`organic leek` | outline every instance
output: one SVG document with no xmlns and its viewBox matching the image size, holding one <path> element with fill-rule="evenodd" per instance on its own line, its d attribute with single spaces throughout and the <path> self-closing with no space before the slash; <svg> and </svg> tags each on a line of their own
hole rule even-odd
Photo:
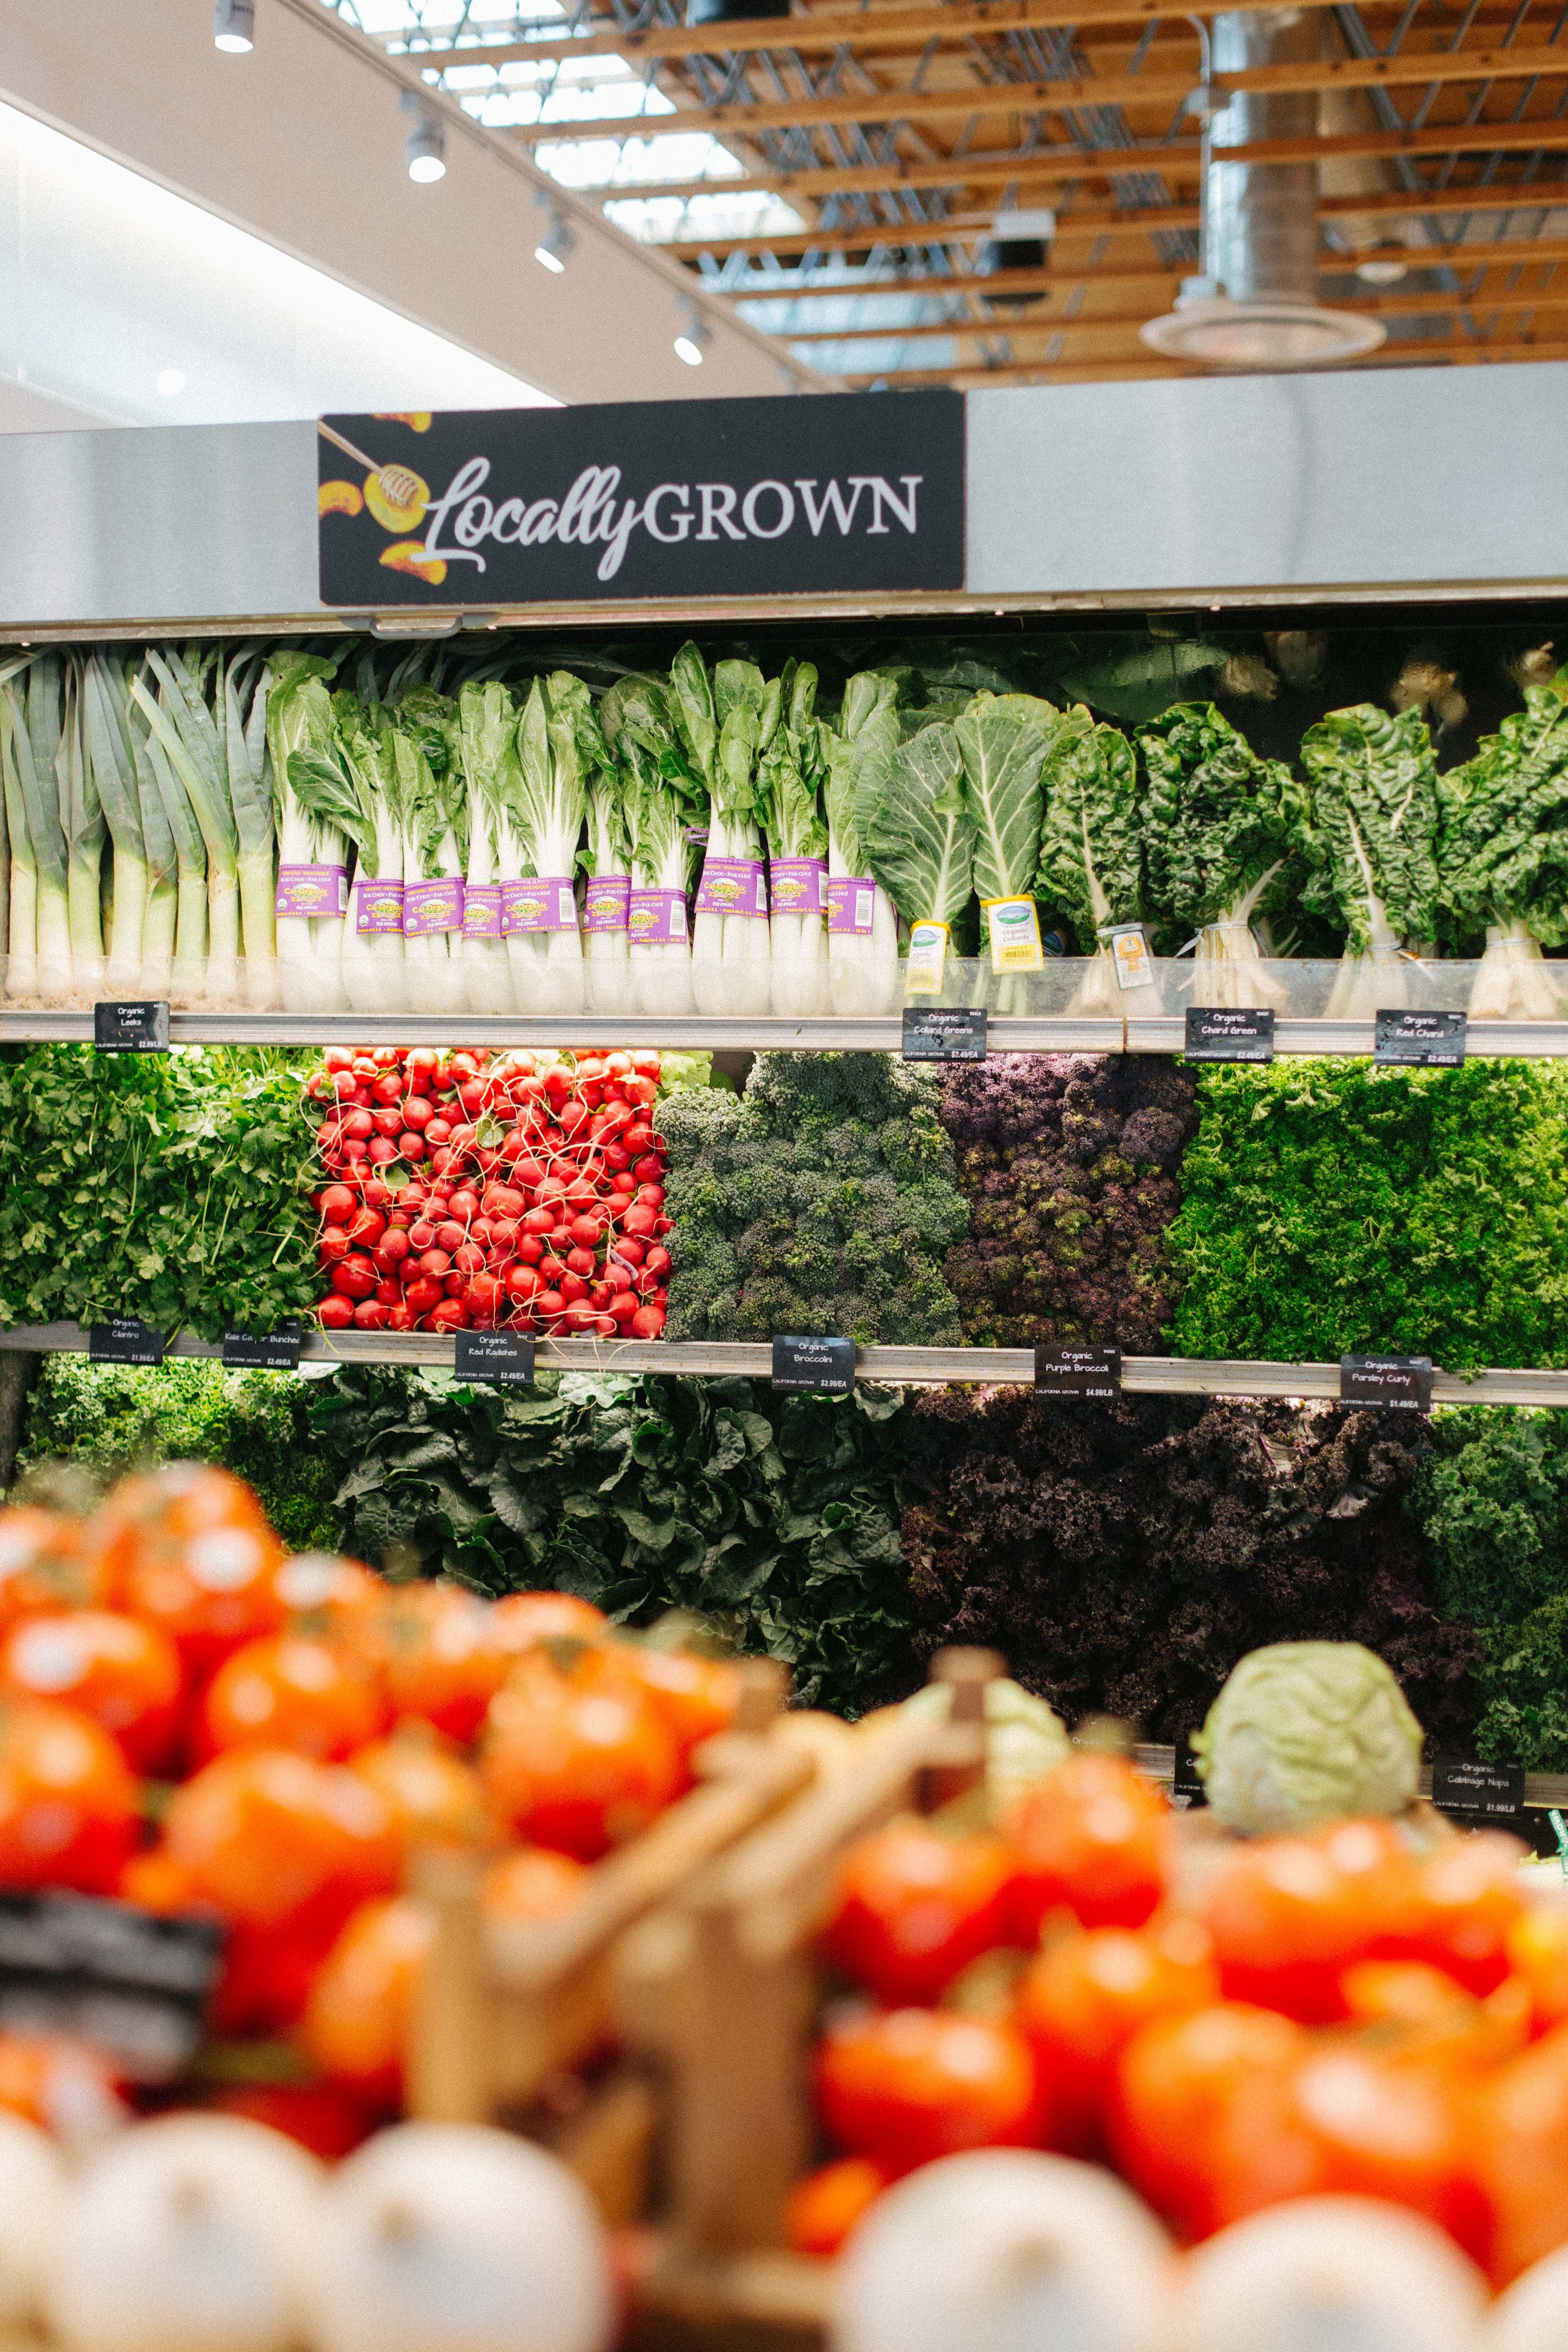
<svg viewBox="0 0 1568 2352">
<path fill-rule="evenodd" d="M 234 1003 L 240 992 L 241 907 L 238 871 L 238 837 L 221 739 L 201 690 L 201 677 L 172 646 L 165 654 L 149 646 L 146 659 L 161 691 L 155 697 L 144 678 L 133 680 L 132 692 L 168 766 L 183 788 L 205 846 L 207 889 L 207 995 L 219 1003 Z"/>
<path fill-rule="evenodd" d="M 108 948 L 106 985 L 110 998 L 134 998 L 143 988 L 144 938 L 149 903 L 149 872 L 135 758 L 127 720 L 125 676 L 107 656 L 95 652 L 85 662 L 80 683 L 80 702 L 88 758 L 113 846 L 112 914 Z"/>
</svg>

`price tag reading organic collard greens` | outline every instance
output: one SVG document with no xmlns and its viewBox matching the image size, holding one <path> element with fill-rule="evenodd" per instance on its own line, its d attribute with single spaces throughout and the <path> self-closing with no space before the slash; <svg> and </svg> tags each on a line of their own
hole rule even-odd
<svg viewBox="0 0 1568 2352">
<path fill-rule="evenodd" d="M 1432 1360 L 1424 1357 L 1365 1356 L 1348 1355 L 1341 1358 L 1340 1402 L 1367 1407 L 1428 1412 L 1431 1406 Z"/>
<path fill-rule="evenodd" d="M 1035 1394 L 1045 1397 L 1075 1398 L 1103 1402 L 1115 1400 L 1121 1393 L 1121 1352 L 1118 1346 L 1056 1346 L 1037 1345 L 1035 1349 Z"/>
<path fill-rule="evenodd" d="M 811 1338 L 775 1336 L 772 1345 L 772 1388 L 775 1391 L 840 1394 L 851 1393 L 854 1386 L 855 1346 L 851 1339 L 841 1338 Z"/>
<path fill-rule="evenodd" d="M 1463 1012 L 1377 1011 L 1375 1017 L 1373 1062 L 1382 1065 L 1412 1065 L 1419 1066 L 1461 1066 L 1466 1058 L 1467 1018 Z"/>
<path fill-rule="evenodd" d="M 1522 1827 L 1526 1776 L 1522 1765 L 1486 1762 L 1475 1758 L 1438 1757 L 1433 1764 L 1432 1802 L 1437 1809 L 1470 1825 L 1518 1829 Z"/>
<path fill-rule="evenodd" d="M 142 1366 L 157 1366 L 163 1362 L 166 1346 L 166 1336 L 136 1318 L 113 1316 L 106 1322 L 89 1327 L 89 1361 Z"/>
<path fill-rule="evenodd" d="M 499 1385 L 531 1385 L 535 1381 L 535 1341 L 532 1336 L 513 1331 L 458 1329 L 455 1335 L 455 1375 L 459 1380 L 475 1380 Z"/>
<path fill-rule="evenodd" d="M 297 1371 L 300 1364 L 301 1335 L 299 1324 L 288 1323 L 268 1333 L 257 1334 L 242 1330 L 226 1330 L 222 1344 L 222 1361 L 225 1369 Z"/>
<path fill-rule="evenodd" d="M 94 1046 L 100 1052 L 166 1052 L 170 1049 L 169 1004 L 160 1000 L 94 1003 Z"/>
<path fill-rule="evenodd" d="M 901 1053 L 904 1061 L 984 1062 L 987 1050 L 987 1015 L 984 1008 L 905 1008 L 902 1017 Z"/>
<path fill-rule="evenodd" d="M 1186 1009 L 1184 1054 L 1189 1060 L 1268 1063 L 1273 1059 L 1275 1016 L 1273 1007 L 1212 1008 L 1191 1006 Z"/>
</svg>

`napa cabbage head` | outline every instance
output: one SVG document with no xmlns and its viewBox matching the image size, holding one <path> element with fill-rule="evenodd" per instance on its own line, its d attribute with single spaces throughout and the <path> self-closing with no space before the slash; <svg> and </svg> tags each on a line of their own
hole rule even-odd
<svg viewBox="0 0 1568 2352">
<path fill-rule="evenodd" d="M 1423 1732 L 1389 1667 L 1373 1652 L 1353 1643 L 1306 1642 L 1269 1644 L 1245 1656 L 1233 1671 L 1191 1743 L 1210 1806 L 1223 1827 L 1244 1834 L 1279 1834 L 1304 1831 L 1348 1816 L 1387 1816 L 1403 1811 L 1415 1794 Z"/>
</svg>

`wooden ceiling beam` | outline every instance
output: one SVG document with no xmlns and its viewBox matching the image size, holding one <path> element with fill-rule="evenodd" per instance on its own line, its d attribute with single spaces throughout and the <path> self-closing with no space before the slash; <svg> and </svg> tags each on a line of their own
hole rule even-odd
<svg viewBox="0 0 1568 2352">
<path fill-rule="evenodd" d="M 932 296 L 961 293 L 987 296 L 1052 291 L 1136 283 L 1175 289 L 1185 272 L 1152 261 L 1146 264 L 1007 270 L 881 278 L 852 283 L 810 278 L 799 285 L 792 281 L 801 274 L 756 272 L 748 280 L 704 290 L 725 300 L 795 301 L 908 295 Z M 1457 247 L 1410 247 L 1405 254 L 1411 270 L 1453 267 L 1468 270 L 1556 265 L 1568 260 L 1568 238 L 1478 242 Z M 1321 274 L 1350 275 L 1356 265 L 1354 254 L 1323 251 L 1316 263 Z"/>
<path fill-rule="evenodd" d="M 816 129 L 890 121 L 959 122 L 978 117 L 1068 110 L 1091 105 L 1156 108 L 1165 119 L 1194 89 L 1195 73 L 1191 69 L 1177 73 L 1142 73 L 1114 78 L 979 83 L 961 89 L 836 92 L 827 98 L 786 100 L 679 110 L 682 114 L 700 112 L 702 127 L 721 136 L 785 128 Z M 1285 64 L 1214 75 L 1212 87 L 1225 94 L 1295 94 L 1373 88 L 1568 77 L 1568 46 L 1436 53 L 1401 53 L 1393 58 L 1329 60 L 1321 64 Z M 558 122 L 521 126 L 515 134 L 526 145 L 560 142 L 564 126 Z"/>
<path fill-rule="evenodd" d="M 1082 363 L 1016 362 L 980 369 L 969 368 L 926 371 L 887 371 L 834 376 L 834 385 L 847 390 L 887 385 L 910 389 L 946 385 L 963 390 L 983 390 L 1012 384 L 1146 380 L 1160 377 L 1211 377 L 1221 371 L 1130 356 L 1123 362 L 1113 360 Z M 1403 343 L 1385 347 L 1356 362 L 1357 367 L 1433 364 L 1444 366 L 1568 362 L 1568 341 L 1542 342 L 1523 340 L 1505 344 L 1426 346 Z"/>
<path fill-rule="evenodd" d="M 1138 328 L 1160 312 L 1145 307 L 1123 312 L 1074 315 L 1028 312 L 1001 319 L 925 321 L 906 325 L 771 331 L 780 341 L 819 343 L 877 341 L 966 341 L 1029 336 L 1053 337 L 1101 330 Z M 1333 304 L 1335 310 L 1378 317 L 1430 317 L 1457 321 L 1460 314 L 1513 315 L 1547 310 L 1568 310 L 1568 285 L 1560 290 L 1465 298 L 1447 293 L 1352 297 Z"/>
</svg>

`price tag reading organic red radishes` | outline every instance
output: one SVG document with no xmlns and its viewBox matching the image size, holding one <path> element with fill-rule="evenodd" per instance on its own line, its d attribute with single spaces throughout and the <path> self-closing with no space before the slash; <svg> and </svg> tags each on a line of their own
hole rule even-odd
<svg viewBox="0 0 1568 2352">
<path fill-rule="evenodd" d="M 455 1333 L 455 1376 L 459 1380 L 479 1381 L 500 1385 L 531 1385 L 535 1378 L 535 1341 L 531 1336 L 513 1331 L 458 1329 Z"/>
</svg>

